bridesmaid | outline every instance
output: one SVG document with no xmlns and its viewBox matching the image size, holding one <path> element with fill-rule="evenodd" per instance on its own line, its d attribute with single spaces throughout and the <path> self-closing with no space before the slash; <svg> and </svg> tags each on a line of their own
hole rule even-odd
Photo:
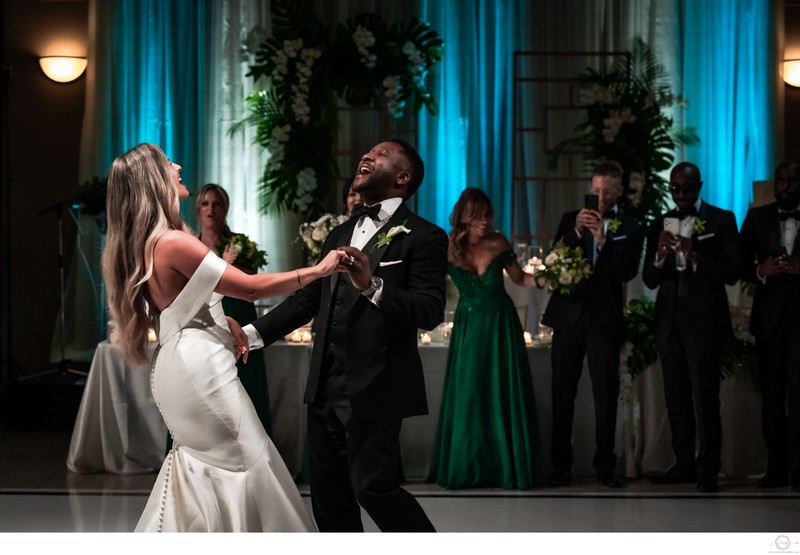
<svg viewBox="0 0 800 555">
<path fill-rule="evenodd" d="M 527 489 L 539 484 L 541 475 L 539 439 L 532 380 L 522 329 L 517 311 L 503 284 L 503 269 L 517 285 L 536 287 L 534 276 L 522 270 L 506 237 L 492 228 L 493 208 L 487 195 L 478 188 L 466 188 L 453 209 L 450 219 L 452 230 L 449 235 L 448 270 L 460 293 L 449 347 L 436 441 L 428 480 L 447 488 L 498 487 L 506 489 Z"/>
<path fill-rule="evenodd" d="M 227 245 L 220 252 L 220 245 L 223 239 L 229 239 L 235 235 L 230 229 L 227 223 L 227 216 L 229 208 L 229 196 L 221 186 L 209 183 L 204 185 L 198 193 L 195 208 L 198 224 L 200 230 L 199 239 L 228 263 L 249 274 L 255 274 L 259 268 L 250 268 L 237 261 L 238 254 Z M 252 350 L 246 363 L 241 358 L 236 364 L 240 381 L 248 394 L 265 429 L 271 437 L 272 433 L 267 382 L 263 350 Z M 256 319 L 257 315 L 254 303 L 244 300 L 231 297 L 224 297 L 222 303 L 224 312 L 243 326 Z"/>
</svg>

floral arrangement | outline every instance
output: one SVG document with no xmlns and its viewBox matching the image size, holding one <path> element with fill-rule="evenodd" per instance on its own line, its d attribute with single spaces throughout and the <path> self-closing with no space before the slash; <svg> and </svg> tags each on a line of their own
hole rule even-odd
<svg viewBox="0 0 800 555">
<path fill-rule="evenodd" d="M 658 360 L 658 352 L 655 344 L 654 333 L 654 322 L 655 302 L 646 298 L 632 299 L 624 311 L 624 341 L 620 356 L 620 375 L 628 374 L 628 379 L 631 380 L 639 375 Z"/>
<path fill-rule="evenodd" d="M 667 179 L 660 174 L 673 166 L 675 146 L 696 144 L 700 140 L 691 128 L 677 129 L 667 111 L 670 107 L 683 108 L 688 104 L 684 98 L 671 92 L 665 70 L 646 43 L 637 37 L 632 42 L 626 55 L 615 60 L 607 72 L 602 73 L 590 68 L 578 78 L 582 86 L 578 98 L 578 103 L 585 108 L 585 118 L 575 129 L 577 135 L 560 143 L 553 148 L 550 159 L 551 169 L 555 169 L 560 156 L 566 152 L 583 151 L 587 170 L 602 160 L 613 160 L 621 164 L 625 173 L 623 181 L 627 193 L 618 200 L 623 212 L 635 218 L 645 229 L 656 216 L 666 211 L 668 188 Z"/>
<path fill-rule="evenodd" d="M 218 247 L 218 255 L 221 257 L 223 253 L 228 246 L 237 256 L 233 264 L 237 267 L 255 273 L 261 268 L 267 265 L 267 255 L 266 251 L 258 249 L 257 244 L 244 234 L 236 233 L 229 237 L 222 237 Z"/>
<path fill-rule="evenodd" d="M 378 13 L 361 14 L 339 25 L 333 38 L 314 12 L 314 0 L 272 0 L 270 7 L 272 18 L 272 34 L 259 42 L 254 49 L 254 60 L 249 73 L 255 80 L 264 79 L 266 84 L 246 99 L 248 116 L 233 126 L 231 133 L 246 125 L 255 125 L 257 143 L 270 154 L 261 178 L 261 211 L 266 212 L 293 212 L 305 215 L 307 219 L 321 215 L 328 190 L 339 179 L 334 149 L 340 101 L 359 107 L 385 107 L 393 117 L 399 118 L 408 112 L 415 113 L 423 106 L 435 114 L 437 106 L 431 92 L 431 68 L 442 58 L 443 42 L 428 23 L 415 19 L 388 25 Z M 262 37 L 253 31 L 252 44 Z"/>
<path fill-rule="evenodd" d="M 578 283 L 591 274 L 592 270 L 589 261 L 585 258 L 582 247 L 569 247 L 559 240 L 545 258 L 543 267 L 537 272 L 538 276 L 546 282 L 549 289 L 564 294 L 569 294 Z"/>
<path fill-rule="evenodd" d="M 344 215 L 337 216 L 330 214 L 325 214 L 313 222 L 307 222 L 300 225 L 298 240 L 301 242 L 310 261 L 317 260 L 321 253 L 322 247 L 331 230 L 348 220 L 348 216 Z"/>
</svg>

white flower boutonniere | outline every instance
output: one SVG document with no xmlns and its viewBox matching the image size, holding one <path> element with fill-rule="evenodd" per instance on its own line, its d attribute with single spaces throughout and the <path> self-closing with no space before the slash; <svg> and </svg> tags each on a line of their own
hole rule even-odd
<svg viewBox="0 0 800 555">
<path fill-rule="evenodd" d="M 400 224 L 389 229 L 389 231 L 384 233 L 379 234 L 378 240 L 372 248 L 372 250 L 382 247 L 389 244 L 393 238 L 401 233 L 409 233 L 412 231 L 404 226 L 408 221 L 403 219 Z"/>
<path fill-rule="evenodd" d="M 614 233 L 616 233 L 619 228 L 621 224 L 621 220 L 620 219 L 616 217 L 610 220 L 609 220 L 607 228 L 609 232 Z"/>
</svg>

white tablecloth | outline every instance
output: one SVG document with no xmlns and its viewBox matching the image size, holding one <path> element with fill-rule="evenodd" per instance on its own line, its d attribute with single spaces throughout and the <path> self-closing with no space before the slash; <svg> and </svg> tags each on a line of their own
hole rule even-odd
<svg viewBox="0 0 800 555">
<path fill-rule="evenodd" d="M 98 344 L 92 362 L 74 427 L 67 459 L 67 469 L 76 472 L 107 472 L 117 474 L 131 474 L 151 472 L 160 468 L 166 449 L 167 430 L 150 391 L 150 367 L 134 368 L 127 365 L 118 349 L 104 341 Z"/>
<path fill-rule="evenodd" d="M 163 459 L 167 432 L 150 393 L 148 370 L 127 368 L 117 350 L 104 341 L 98 346 L 74 429 L 67 466 L 75 472 L 107 472 L 125 474 L 156 470 Z M 660 367 L 656 363 L 634 382 L 630 402 L 618 404 L 617 452 L 619 456 L 618 474 L 633 477 L 666 470 L 672 463 L 669 426 L 664 405 Z M 274 442 L 294 476 L 302 471 L 306 434 L 306 408 L 302 401 L 310 360 L 311 345 L 278 342 L 265 350 Z M 723 426 L 722 473 L 728 476 L 742 477 L 762 473 L 765 467 L 765 451 L 760 430 L 760 400 L 731 379 L 723 382 L 720 395 Z M 430 410 L 429 414 L 405 419 L 401 433 L 401 448 L 406 478 L 412 481 L 426 478 L 435 439 L 448 346 L 440 344 L 420 346 Z M 527 351 L 533 380 L 541 438 L 541 458 L 546 473 L 550 470 L 549 450 L 552 424 L 550 350 L 530 347 Z M 579 382 L 573 433 L 574 457 L 573 476 L 593 476 L 591 463 L 594 446 L 594 420 L 590 381 L 586 371 Z"/>
</svg>

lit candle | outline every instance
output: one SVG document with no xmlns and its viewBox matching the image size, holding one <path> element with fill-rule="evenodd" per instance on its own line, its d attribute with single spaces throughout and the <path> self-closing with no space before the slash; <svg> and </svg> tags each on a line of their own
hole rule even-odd
<svg viewBox="0 0 800 555">
<path fill-rule="evenodd" d="M 291 337 L 291 341 L 297 343 L 301 342 L 302 340 L 302 336 L 301 331 L 297 330 L 292 333 Z"/>
<path fill-rule="evenodd" d="M 310 343 L 312 340 L 312 336 L 311 332 L 306 330 L 302 332 L 302 336 L 301 338 L 303 343 Z"/>
<path fill-rule="evenodd" d="M 532 335 L 530 332 L 526 331 L 524 333 L 524 340 L 526 345 L 531 345 L 533 344 L 533 340 Z"/>
<path fill-rule="evenodd" d="M 420 337 L 420 343 L 424 345 L 432 344 L 431 343 L 431 335 L 428 333 L 422 333 Z"/>
<path fill-rule="evenodd" d="M 148 341 L 151 342 L 156 342 L 158 339 L 156 335 L 155 330 L 152 328 L 148 328 Z"/>
</svg>

